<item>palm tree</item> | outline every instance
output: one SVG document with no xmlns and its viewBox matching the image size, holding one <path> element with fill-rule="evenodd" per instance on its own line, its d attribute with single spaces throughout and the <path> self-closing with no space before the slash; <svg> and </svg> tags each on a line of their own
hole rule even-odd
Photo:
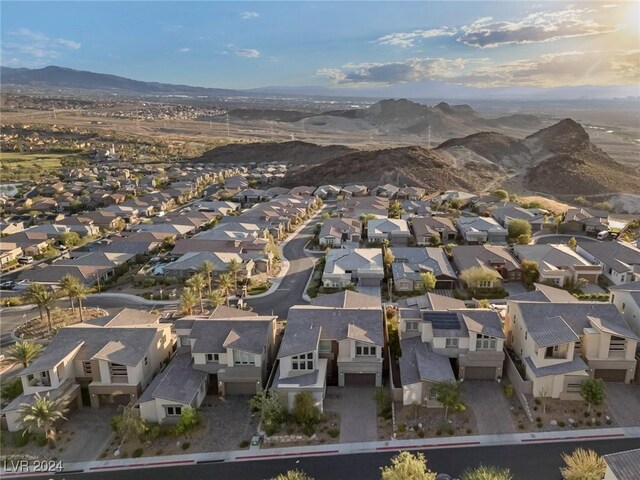
<svg viewBox="0 0 640 480">
<path fill-rule="evenodd" d="M 211 291 L 208 295 L 208 299 L 211 305 L 215 308 L 225 303 L 225 296 L 218 290 L 213 290 L 215 291 Z"/>
<path fill-rule="evenodd" d="M 181 310 L 184 315 L 192 315 L 194 306 L 197 304 L 197 298 L 195 292 L 189 288 L 185 288 L 182 295 L 180 303 Z"/>
<path fill-rule="evenodd" d="M 229 262 L 228 267 L 228 271 L 234 278 L 234 294 L 237 295 L 237 274 L 239 270 L 239 262 L 234 258 L 232 258 Z"/>
<path fill-rule="evenodd" d="M 56 298 L 54 292 L 40 283 L 31 283 L 28 288 L 27 293 L 27 298 L 36 303 L 40 311 L 41 322 L 43 319 L 42 311 L 45 310 L 47 316 L 48 328 L 49 334 L 52 330 L 51 308 L 55 305 Z"/>
<path fill-rule="evenodd" d="M 77 289 L 80 283 L 77 277 L 68 274 L 61 277 L 60 284 L 62 291 L 69 297 L 72 313 L 75 313 L 75 309 L 74 302 Z"/>
<path fill-rule="evenodd" d="M 52 400 L 47 393 L 43 398 L 39 393 L 35 393 L 34 402 L 33 404 L 24 403 L 20 405 L 19 415 L 25 432 L 42 431 L 49 442 L 51 446 L 55 447 L 55 430 L 54 426 L 55 422 L 61 419 L 66 419 L 64 416 L 65 410 L 62 406 L 62 399 Z"/>
<path fill-rule="evenodd" d="M 208 293 L 212 293 L 212 279 L 211 275 L 214 269 L 214 266 L 212 262 L 208 260 L 207 260 L 205 261 L 204 261 L 200 268 L 200 270 L 207 278 Z"/>
<path fill-rule="evenodd" d="M 26 368 L 40 353 L 43 345 L 27 341 L 17 341 L 8 351 L 8 358 L 18 361 Z"/>
<path fill-rule="evenodd" d="M 204 312 L 204 306 L 203 297 L 202 293 L 206 286 L 207 282 L 204 276 L 200 273 L 197 273 L 187 280 L 186 285 L 192 289 L 197 294 L 199 298 L 201 314 L 205 313 Z"/>
<path fill-rule="evenodd" d="M 86 297 L 89 292 L 89 290 L 83 283 L 79 282 L 75 290 L 75 297 L 78 302 L 78 308 L 80 316 L 80 320 L 81 324 L 84 320 L 83 315 L 83 304 L 82 302 Z"/>
<path fill-rule="evenodd" d="M 227 305 L 229 305 L 229 294 L 231 289 L 233 285 L 233 281 L 228 273 L 219 275 L 219 287 L 223 293 L 226 297 Z"/>
</svg>

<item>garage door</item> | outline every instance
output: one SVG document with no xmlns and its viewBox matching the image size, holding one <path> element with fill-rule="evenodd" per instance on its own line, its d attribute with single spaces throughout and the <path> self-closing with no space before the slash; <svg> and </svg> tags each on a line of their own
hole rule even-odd
<svg viewBox="0 0 640 480">
<path fill-rule="evenodd" d="M 235 395 L 250 394 L 252 395 L 256 393 L 256 382 L 245 382 L 231 383 L 227 382 L 225 385 L 225 395 Z"/>
<path fill-rule="evenodd" d="M 360 279 L 359 280 L 359 284 L 363 286 L 379 286 L 382 284 L 381 283 L 380 279 L 372 278 L 362 278 Z"/>
<path fill-rule="evenodd" d="M 375 386 L 376 377 L 376 373 L 364 373 L 360 374 L 352 373 L 345 373 L 345 386 Z"/>
<path fill-rule="evenodd" d="M 113 395 L 109 394 L 99 394 L 98 398 L 100 406 L 118 405 L 128 406 L 132 399 L 129 394 L 117 394 Z"/>
<path fill-rule="evenodd" d="M 496 377 L 496 367 L 465 367 L 465 380 L 494 380 Z"/>
<path fill-rule="evenodd" d="M 626 370 L 616 369 L 596 369 L 594 372 L 594 377 L 602 379 L 608 382 L 625 382 Z"/>
</svg>

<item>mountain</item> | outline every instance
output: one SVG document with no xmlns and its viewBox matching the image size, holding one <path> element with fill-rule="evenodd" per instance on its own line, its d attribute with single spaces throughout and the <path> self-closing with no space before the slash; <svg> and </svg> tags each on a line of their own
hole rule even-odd
<svg viewBox="0 0 640 480">
<path fill-rule="evenodd" d="M 275 162 L 295 164 L 317 164 L 326 162 L 353 152 L 353 149 L 339 145 L 322 146 L 310 143 L 298 141 L 290 141 L 278 143 L 273 142 L 241 144 L 230 144 L 207 151 L 200 157 L 192 161 L 198 163 L 216 163 L 237 164 L 271 162 Z"/>
<path fill-rule="evenodd" d="M 239 94 L 238 91 L 222 89 L 209 88 L 140 81 L 117 76 L 54 66 L 48 66 L 40 69 L 35 69 L 0 67 L 0 78 L 2 85 L 13 85 L 39 87 L 83 89 L 89 90 L 126 92 L 140 94 L 172 94 L 214 96 L 222 95 Z"/>
<path fill-rule="evenodd" d="M 429 150 L 422 147 L 412 146 L 370 151 L 357 151 L 325 163 L 287 173 L 283 181 L 284 186 L 360 183 L 372 186 L 388 183 L 399 185 L 421 186 L 429 191 L 438 191 L 450 189 L 460 189 L 470 191 L 477 191 L 495 181 L 500 175 L 499 167 L 492 165 L 484 165 L 473 162 L 457 165 L 450 157 L 435 150 Z"/>
<path fill-rule="evenodd" d="M 640 193 L 640 173 L 616 162 L 605 152 L 591 143 L 589 136 L 582 126 L 571 119 L 564 119 L 556 124 L 538 131 L 521 140 L 493 132 L 484 132 L 461 138 L 454 138 L 440 144 L 436 149 L 457 159 L 490 162 L 513 174 L 511 182 L 515 181 L 524 189 L 556 195 L 588 195 L 624 192 L 631 193 Z"/>
</svg>

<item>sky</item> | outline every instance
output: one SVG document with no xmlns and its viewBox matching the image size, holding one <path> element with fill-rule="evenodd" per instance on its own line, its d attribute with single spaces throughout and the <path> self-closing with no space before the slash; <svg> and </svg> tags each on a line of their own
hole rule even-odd
<svg viewBox="0 0 640 480">
<path fill-rule="evenodd" d="M 118 75 L 139 80 L 224 88 L 253 88 L 271 86 L 315 86 L 359 92 L 374 89 L 408 91 L 417 87 L 479 92 L 492 90 L 545 89 L 586 86 L 639 88 L 640 80 L 640 3 L 605 0 L 598 2 L 449 1 L 435 2 L 169 2 L 57 1 L 39 2 L 1 1 L 0 62 L 3 66 L 37 68 L 52 65 Z"/>
</svg>

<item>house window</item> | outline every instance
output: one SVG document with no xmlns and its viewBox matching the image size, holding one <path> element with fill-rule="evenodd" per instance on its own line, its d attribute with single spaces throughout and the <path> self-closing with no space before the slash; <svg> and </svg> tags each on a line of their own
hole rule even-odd
<svg viewBox="0 0 640 480">
<path fill-rule="evenodd" d="M 493 286 L 493 282 L 491 281 L 482 281 L 478 282 L 478 287 L 481 288 L 490 288 Z"/>
<path fill-rule="evenodd" d="M 525 338 L 524 336 L 525 340 L 527 340 L 528 336 L 528 333 L 529 332 L 525 331 Z"/>
<path fill-rule="evenodd" d="M 610 345 L 610 351 L 612 352 L 616 351 L 617 352 L 624 352 L 625 350 L 626 343 L 624 338 L 615 336 L 611 336 Z"/>
<path fill-rule="evenodd" d="M 292 366 L 292 370 L 314 370 L 313 352 L 309 352 L 309 353 L 297 355 L 291 357 Z"/>
<path fill-rule="evenodd" d="M 90 376 L 92 375 L 92 368 L 91 361 L 83 361 L 83 367 L 85 375 Z"/>
<path fill-rule="evenodd" d="M 234 360 L 234 365 L 255 365 L 255 358 L 253 354 L 245 352 L 234 350 L 233 354 Z"/>
<path fill-rule="evenodd" d="M 326 353 L 332 352 L 331 351 L 331 340 L 320 340 L 319 345 L 319 352 Z"/>
<path fill-rule="evenodd" d="M 407 332 L 408 331 L 418 331 L 418 321 L 406 321 L 405 323 Z"/>
<path fill-rule="evenodd" d="M 169 407 L 165 407 L 167 417 L 168 416 L 180 416 L 182 412 L 182 407 L 176 406 L 167 406 Z"/>
<path fill-rule="evenodd" d="M 622 305 L 621 312 L 624 313 L 626 307 L 626 303 L 623 302 Z"/>
<path fill-rule="evenodd" d="M 219 360 L 219 354 L 215 353 L 217 354 L 206 354 L 206 361 L 209 362 L 218 362 Z"/>
<path fill-rule="evenodd" d="M 112 363 L 110 365 L 110 372 L 112 376 L 127 376 L 127 366 L 118 364 Z"/>
<path fill-rule="evenodd" d="M 432 387 L 429 390 L 428 395 L 428 399 L 431 400 L 436 400 L 437 398 L 437 396 L 436 389 Z"/>
<path fill-rule="evenodd" d="M 357 342 L 356 347 L 356 356 L 376 356 L 377 352 L 377 350 L 376 346 L 363 344 L 358 344 Z"/>
<path fill-rule="evenodd" d="M 145 366 L 148 365 L 148 358 L 146 355 L 144 358 L 144 364 Z"/>
<path fill-rule="evenodd" d="M 446 338 L 445 345 L 446 348 L 458 348 L 459 343 L 458 338 Z"/>
<path fill-rule="evenodd" d="M 578 393 L 581 391 L 581 387 L 580 383 L 568 383 L 566 387 L 567 394 L 568 393 Z"/>
<path fill-rule="evenodd" d="M 495 350 L 497 342 L 496 343 L 496 338 L 484 335 L 478 335 L 476 339 L 476 350 Z"/>
</svg>

